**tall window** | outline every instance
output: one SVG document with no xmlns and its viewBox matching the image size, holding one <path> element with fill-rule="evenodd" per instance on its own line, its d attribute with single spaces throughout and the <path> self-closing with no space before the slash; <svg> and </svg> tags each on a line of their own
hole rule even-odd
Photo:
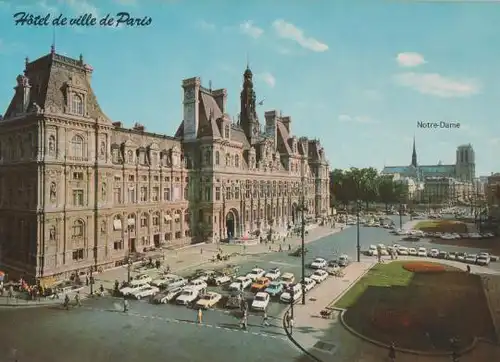
<svg viewBox="0 0 500 362">
<path fill-rule="evenodd" d="M 83 190 L 73 190 L 73 205 L 76 206 L 83 206 L 84 204 L 84 195 Z"/>
<path fill-rule="evenodd" d="M 215 190 L 215 197 L 216 201 L 219 201 L 221 196 L 221 189 L 220 187 L 216 187 Z"/>
<path fill-rule="evenodd" d="M 219 151 L 216 151 L 215 156 L 215 164 L 218 165 L 220 164 L 220 155 Z"/>
<path fill-rule="evenodd" d="M 160 217 L 159 213 L 154 213 L 156 214 L 153 214 L 152 218 L 152 222 L 153 226 L 159 226 L 160 224 Z"/>
<path fill-rule="evenodd" d="M 121 188 L 119 187 L 115 187 L 113 191 L 113 202 L 116 204 L 120 204 L 122 203 Z"/>
<path fill-rule="evenodd" d="M 157 187 L 153 187 L 152 191 L 152 195 L 151 197 L 154 202 L 158 201 L 159 195 L 159 188 Z"/>
<path fill-rule="evenodd" d="M 143 227 L 147 227 L 148 225 L 148 218 L 146 214 L 142 214 L 140 220 L 140 226 Z"/>
<path fill-rule="evenodd" d="M 189 188 L 187 185 L 184 189 L 184 200 L 189 200 Z"/>
<path fill-rule="evenodd" d="M 132 150 L 128 150 L 127 153 L 127 162 L 131 164 L 134 162 L 134 157 L 133 152 Z"/>
<path fill-rule="evenodd" d="M 237 168 L 239 168 L 239 155 L 235 155 L 235 162 L 234 166 Z"/>
<path fill-rule="evenodd" d="M 136 201 L 135 189 L 132 186 L 130 189 L 129 187 L 128 194 L 128 202 L 133 203 L 137 202 Z"/>
<path fill-rule="evenodd" d="M 211 163 L 211 158 L 210 151 L 206 151 L 205 154 L 205 163 L 206 165 L 210 165 Z"/>
<path fill-rule="evenodd" d="M 77 94 L 73 94 L 72 101 L 72 113 L 79 115 L 83 115 L 84 111 L 83 102 L 83 100 L 81 96 Z"/>
<path fill-rule="evenodd" d="M 170 188 L 164 188 L 163 195 L 163 201 L 170 201 L 171 199 Z"/>
<path fill-rule="evenodd" d="M 229 138 L 230 132 L 230 126 L 228 125 L 226 125 L 225 128 L 224 136 L 225 138 Z"/>
<path fill-rule="evenodd" d="M 84 233 L 84 223 L 82 220 L 78 220 L 74 222 L 72 230 L 72 236 L 75 237 L 83 237 Z"/>
<path fill-rule="evenodd" d="M 72 139 L 71 141 L 71 145 L 72 153 L 73 157 L 83 158 L 84 144 L 83 138 L 79 135 L 75 135 Z"/>
<path fill-rule="evenodd" d="M 146 202 L 148 198 L 148 188 L 146 187 L 141 187 L 140 192 L 140 201 L 142 202 Z"/>
</svg>

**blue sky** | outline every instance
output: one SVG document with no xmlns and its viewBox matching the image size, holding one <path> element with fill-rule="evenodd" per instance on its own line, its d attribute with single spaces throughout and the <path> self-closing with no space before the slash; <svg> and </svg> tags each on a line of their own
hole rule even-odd
<svg viewBox="0 0 500 362">
<path fill-rule="evenodd" d="M 455 149 L 459 144 L 470 143 L 475 147 L 478 174 L 486 175 L 493 171 L 500 171 L 500 121 L 500 68 L 498 64 L 500 57 L 500 4 L 484 2 L 424 2 L 369 0 L 301 1 L 163 0 L 104 0 L 0 1 L 0 114 L 4 112 L 12 96 L 16 76 L 23 71 L 25 56 L 35 59 L 49 52 L 52 39 L 52 28 L 15 27 L 11 15 L 17 11 L 72 17 L 89 12 L 99 18 L 125 10 L 135 17 L 151 16 L 153 20 L 149 27 L 92 28 L 60 27 L 56 30 L 57 53 L 77 58 L 81 52 L 94 69 L 93 86 L 102 107 L 111 119 L 120 120 L 130 127 L 136 120 L 153 132 L 173 134 L 181 121 L 181 80 L 198 75 L 206 87 L 211 79 L 213 88 L 228 88 L 228 112 L 234 116 L 238 111 L 240 91 L 247 55 L 256 79 L 257 99 L 266 99 L 259 112 L 262 121 L 264 111 L 276 109 L 292 117 L 292 129 L 295 134 L 321 139 L 333 168 L 396 165 L 408 165 L 411 160 L 412 137 L 416 136 L 419 162 L 423 164 L 454 163 Z M 419 120 L 432 122 L 457 121 L 462 125 L 459 130 L 430 130 L 416 129 Z"/>
</svg>

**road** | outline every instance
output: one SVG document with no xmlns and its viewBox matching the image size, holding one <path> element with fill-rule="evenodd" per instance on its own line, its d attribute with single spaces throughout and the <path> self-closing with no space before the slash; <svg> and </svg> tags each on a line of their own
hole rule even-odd
<svg viewBox="0 0 500 362">
<path fill-rule="evenodd" d="M 248 334 L 239 329 L 239 319 L 222 310 L 205 311 L 203 325 L 195 325 L 196 312 L 189 308 L 172 305 L 155 306 L 143 301 L 130 301 L 130 313 L 121 313 L 120 300 L 107 298 L 85 300 L 83 307 L 66 311 L 56 307 L 24 309 L 0 309 L 0 351 L 7 351 L 7 356 L 0 354 L 0 361 L 13 361 L 8 351 L 17 350 L 18 361 L 56 362 L 117 361 L 124 362 L 170 360 L 180 362 L 215 361 L 291 361 L 300 358 L 300 352 L 287 340 L 281 327 L 281 314 L 286 306 L 274 301 L 268 309 L 273 327 L 261 327 L 262 316 L 250 314 Z M 307 263 L 316 257 L 332 258 L 334 253 L 346 253 L 355 259 L 356 251 L 356 227 L 349 227 L 340 232 L 308 244 Z M 265 269 L 280 267 L 283 272 L 291 272 L 300 277 L 300 258 L 289 256 L 286 251 L 249 256 L 240 262 L 242 275 L 257 265 Z M 366 249 L 371 244 L 383 243 L 390 244 L 398 241 L 401 237 L 390 235 L 386 229 L 361 227 L 361 249 Z"/>
</svg>

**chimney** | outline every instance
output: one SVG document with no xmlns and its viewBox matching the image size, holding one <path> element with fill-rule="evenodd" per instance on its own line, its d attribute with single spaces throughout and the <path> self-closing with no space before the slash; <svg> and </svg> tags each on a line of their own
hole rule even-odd
<svg viewBox="0 0 500 362">
<path fill-rule="evenodd" d="M 281 121 L 283 125 L 284 125 L 290 135 L 291 131 L 291 117 L 287 116 L 283 116 L 285 117 L 281 117 Z"/>
<path fill-rule="evenodd" d="M 31 85 L 29 84 L 29 80 L 26 76 L 22 75 L 17 76 L 17 81 L 16 92 L 17 92 L 21 94 L 21 101 L 18 105 L 19 109 L 18 108 L 19 112 L 24 113 L 28 110 L 29 105 L 30 101 L 30 93 Z"/>
<path fill-rule="evenodd" d="M 145 130 L 145 129 L 144 125 L 140 124 L 141 123 L 136 122 L 133 127 L 133 129 L 137 131 L 144 132 Z"/>
<path fill-rule="evenodd" d="M 277 111 L 275 110 L 271 110 L 273 111 L 269 111 L 265 112 L 265 130 L 266 134 L 272 138 L 275 143 L 276 143 L 276 129 Z"/>
<path fill-rule="evenodd" d="M 218 89 L 213 91 L 212 90 L 212 95 L 214 98 L 222 113 L 226 113 L 227 95 L 227 90 L 225 89 Z"/>
<path fill-rule="evenodd" d="M 197 138 L 199 126 L 199 103 L 200 101 L 199 96 L 201 84 L 201 79 L 197 77 L 182 80 L 182 86 L 184 94 L 183 97 L 183 120 L 184 124 L 183 129 L 183 136 L 184 140 L 193 140 Z"/>
<path fill-rule="evenodd" d="M 116 121 L 111 124 L 116 128 L 123 128 L 123 125 L 121 121 Z"/>
</svg>

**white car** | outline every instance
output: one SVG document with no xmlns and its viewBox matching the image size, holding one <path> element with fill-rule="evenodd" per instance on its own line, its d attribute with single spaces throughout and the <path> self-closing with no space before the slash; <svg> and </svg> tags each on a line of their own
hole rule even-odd
<svg viewBox="0 0 500 362">
<path fill-rule="evenodd" d="M 131 294 L 132 296 L 138 300 L 149 297 L 153 296 L 160 292 L 160 289 L 156 287 L 152 286 L 145 286 L 145 287 Z"/>
<path fill-rule="evenodd" d="M 162 278 L 155 279 L 150 282 L 150 284 L 156 287 L 163 287 L 167 285 L 171 280 L 165 277 L 160 277 Z"/>
<path fill-rule="evenodd" d="M 376 256 L 378 255 L 378 251 L 376 246 L 375 245 L 371 245 L 369 246 L 368 255 L 371 256 Z"/>
<path fill-rule="evenodd" d="M 235 278 L 231 284 L 230 284 L 228 289 L 231 291 L 232 290 L 243 290 L 251 286 L 252 282 L 253 281 L 249 278 L 245 276 L 240 276 L 236 278 Z"/>
<path fill-rule="evenodd" d="M 313 280 L 318 284 L 326 280 L 329 275 L 326 271 L 322 270 L 318 270 L 316 271 L 309 277 Z"/>
<path fill-rule="evenodd" d="M 341 267 L 345 267 L 349 265 L 350 261 L 350 259 L 348 255 L 344 254 L 340 256 L 338 260 L 338 265 Z"/>
<path fill-rule="evenodd" d="M 427 257 L 427 252 L 426 248 L 422 247 L 420 247 L 417 252 L 417 256 L 422 257 Z"/>
<path fill-rule="evenodd" d="M 409 254 L 408 249 L 407 247 L 401 246 L 397 249 L 398 254 L 401 255 L 407 255 Z"/>
<path fill-rule="evenodd" d="M 281 276 L 281 272 L 279 268 L 274 268 L 270 270 L 265 274 L 265 277 L 271 280 L 275 280 L 279 278 Z"/>
<path fill-rule="evenodd" d="M 304 287 L 306 293 L 316 286 L 316 281 L 308 277 L 307 277 L 305 278 L 304 279 Z"/>
<path fill-rule="evenodd" d="M 208 287 L 207 283 L 201 279 L 195 279 L 189 283 L 189 286 L 192 288 L 199 290 L 199 291 L 204 290 Z"/>
<path fill-rule="evenodd" d="M 326 270 L 328 274 L 333 275 L 337 274 L 341 269 L 339 265 L 337 264 L 331 263 L 325 268 L 325 272 Z"/>
<path fill-rule="evenodd" d="M 465 262 L 471 264 L 475 264 L 477 262 L 478 256 L 475 254 L 468 254 L 465 259 Z"/>
<path fill-rule="evenodd" d="M 176 277 L 171 279 L 169 283 L 166 285 L 166 289 L 168 290 L 172 289 L 186 286 L 188 284 L 188 280 L 182 277 L 176 276 Z"/>
<path fill-rule="evenodd" d="M 181 293 L 176 299 L 176 303 L 180 305 L 187 305 L 194 302 L 198 297 L 199 293 L 199 290 L 194 288 L 189 287 L 185 287 Z"/>
<path fill-rule="evenodd" d="M 292 289 L 293 291 L 293 302 L 296 302 L 302 295 L 302 288 L 301 284 L 296 283 L 298 284 L 292 284 L 282 293 L 279 300 L 285 303 L 290 303 L 291 301 Z"/>
<path fill-rule="evenodd" d="M 322 269 L 326 267 L 327 266 L 327 262 L 325 259 L 321 258 L 317 258 L 311 263 L 310 267 L 313 269 Z"/>
<path fill-rule="evenodd" d="M 279 280 L 284 286 L 288 286 L 293 283 L 294 283 L 295 279 L 295 276 L 291 273 L 286 272 L 288 273 L 283 273 Z"/>
<path fill-rule="evenodd" d="M 409 248 L 408 250 L 408 254 L 411 256 L 417 256 L 418 254 L 417 249 L 415 248 Z"/>
<path fill-rule="evenodd" d="M 198 280 L 202 280 L 205 282 L 207 282 L 209 278 L 216 274 L 216 272 L 212 270 L 199 270 L 195 275 L 194 279 Z"/>
<path fill-rule="evenodd" d="M 222 296 L 221 294 L 213 292 L 209 292 L 205 294 L 197 301 L 196 306 L 196 308 L 201 308 L 206 309 L 211 308 L 214 306 L 221 300 Z"/>
<path fill-rule="evenodd" d="M 389 255 L 388 250 L 387 252 L 387 247 L 383 244 L 378 244 L 377 246 L 380 251 L 380 254 L 383 255 Z"/>
<path fill-rule="evenodd" d="M 133 286 L 132 285 L 121 289 L 119 290 L 120 292 L 123 296 L 127 296 L 132 294 L 145 287 L 149 286 L 149 284 L 148 283 L 145 283 L 141 284 Z"/>
<path fill-rule="evenodd" d="M 265 273 L 266 274 L 265 270 L 264 270 L 260 268 L 255 268 L 251 270 L 251 272 L 247 274 L 247 277 L 252 280 L 252 282 L 256 280 L 257 278 L 264 277 Z"/>
<path fill-rule="evenodd" d="M 178 287 L 170 290 L 167 292 L 158 294 L 154 297 L 153 302 L 153 303 L 160 304 L 165 304 L 175 299 L 182 293 L 183 289 L 183 288 Z"/>
<path fill-rule="evenodd" d="M 132 286 L 139 285 L 143 285 L 144 283 L 148 283 L 152 282 L 152 277 L 146 274 L 140 274 L 130 281 L 130 285 Z"/>
<path fill-rule="evenodd" d="M 439 250 L 434 248 L 430 250 L 429 255 L 429 256 L 433 258 L 437 258 L 439 255 Z"/>
<path fill-rule="evenodd" d="M 270 297 L 268 293 L 262 292 L 257 292 L 253 300 L 251 305 L 251 309 L 258 311 L 262 311 L 266 310 L 270 300 Z"/>
<path fill-rule="evenodd" d="M 225 274 L 218 274 L 220 275 L 215 275 L 208 280 L 212 285 L 219 286 L 230 282 L 232 278 L 229 275 Z"/>
<path fill-rule="evenodd" d="M 485 266 L 489 265 L 490 261 L 490 259 L 489 255 L 484 255 L 479 254 L 476 260 L 476 262 L 478 265 Z"/>
</svg>

